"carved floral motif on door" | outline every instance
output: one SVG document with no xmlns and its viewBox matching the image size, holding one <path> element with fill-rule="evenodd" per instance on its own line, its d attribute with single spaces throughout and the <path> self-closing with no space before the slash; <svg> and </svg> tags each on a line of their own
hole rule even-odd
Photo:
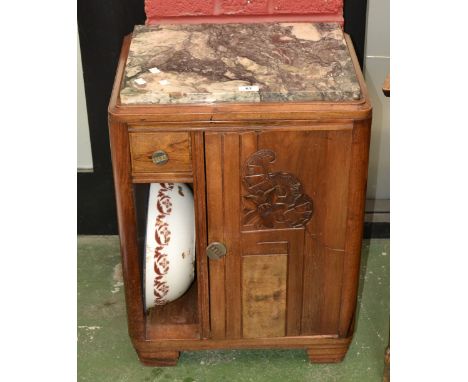
<svg viewBox="0 0 468 382">
<path fill-rule="evenodd" d="M 282 171 L 273 171 L 272 167 L 276 159 L 276 154 L 273 150 L 263 149 L 251 155 L 246 161 L 243 170 L 242 179 L 244 187 L 247 192 L 243 195 L 243 226 L 252 226 L 257 229 L 272 228 L 297 228 L 304 227 L 311 218 L 313 213 L 313 200 L 304 193 L 302 184 L 293 174 Z"/>
</svg>

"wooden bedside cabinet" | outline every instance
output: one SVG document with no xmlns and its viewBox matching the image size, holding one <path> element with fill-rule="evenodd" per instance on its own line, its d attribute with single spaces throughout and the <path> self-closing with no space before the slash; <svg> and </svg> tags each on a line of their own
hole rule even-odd
<svg viewBox="0 0 468 382">
<path fill-rule="evenodd" d="M 357 294 L 370 135 L 371 109 L 362 75 L 349 38 L 335 24 L 226 24 L 222 25 L 178 25 L 137 27 L 132 38 L 125 39 L 109 108 L 109 122 L 127 308 L 129 334 L 141 361 L 148 365 L 176 365 L 180 351 L 228 348 L 304 348 L 312 362 L 340 362 L 345 355 L 352 337 Z M 142 264 L 144 252 L 145 214 L 149 182 L 182 182 L 190 184 L 194 192 L 196 224 L 196 279 L 188 292 L 176 301 L 144 311 Z M 225 246 L 226 256 L 216 256 L 216 249 Z"/>
</svg>

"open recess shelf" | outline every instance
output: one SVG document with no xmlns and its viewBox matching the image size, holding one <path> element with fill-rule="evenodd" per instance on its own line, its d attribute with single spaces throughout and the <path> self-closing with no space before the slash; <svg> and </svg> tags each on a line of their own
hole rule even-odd
<svg viewBox="0 0 468 382">
<path fill-rule="evenodd" d="M 197 281 L 196 278 L 188 291 L 181 297 L 174 301 L 165 305 L 157 306 L 150 309 L 146 317 L 146 336 L 148 340 L 169 339 L 196 339 L 200 338 L 197 298 Z"/>
</svg>

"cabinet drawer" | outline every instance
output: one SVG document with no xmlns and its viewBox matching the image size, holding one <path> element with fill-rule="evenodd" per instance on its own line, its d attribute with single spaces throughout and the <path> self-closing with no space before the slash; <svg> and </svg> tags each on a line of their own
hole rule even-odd
<svg viewBox="0 0 468 382">
<path fill-rule="evenodd" d="M 130 134 L 130 141 L 132 168 L 133 173 L 166 173 L 177 172 L 192 173 L 191 153 L 190 136 L 188 132 L 162 132 L 152 133 L 134 132 Z"/>
</svg>

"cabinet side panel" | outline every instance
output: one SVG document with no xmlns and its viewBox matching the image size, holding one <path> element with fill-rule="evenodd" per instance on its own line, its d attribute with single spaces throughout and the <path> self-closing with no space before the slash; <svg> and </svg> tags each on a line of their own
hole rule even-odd
<svg viewBox="0 0 468 382">
<path fill-rule="evenodd" d="M 351 335 L 353 329 L 352 325 L 355 312 L 359 277 L 360 258 L 362 241 L 364 214 L 366 187 L 368 171 L 369 148 L 370 138 L 370 128 L 371 120 L 356 121 L 353 131 L 352 161 L 353 165 L 350 172 L 349 183 L 348 210 L 344 265 L 344 269 L 342 291 L 342 304 L 340 313 L 339 336 L 344 337 Z"/>
<path fill-rule="evenodd" d="M 222 149 L 223 145 L 223 138 L 222 134 L 212 133 L 205 133 L 205 151 L 207 200 L 208 234 L 208 242 L 224 242 L 224 232 L 223 225 L 224 221 L 223 184 L 223 173 L 222 169 L 223 157 Z M 210 300 L 210 313 L 211 335 L 213 339 L 221 339 L 225 338 L 226 330 L 225 297 L 225 257 L 217 260 L 209 260 Z"/>
<path fill-rule="evenodd" d="M 110 121 L 109 126 L 113 172 L 116 195 L 117 208 L 119 232 L 122 260 L 122 266 L 125 288 L 125 296 L 127 311 L 128 328 L 130 336 L 133 340 L 145 340 L 145 331 L 143 299 L 141 276 L 141 265 L 138 251 L 136 214 L 135 212 L 133 190 L 131 180 L 131 172 L 130 151 L 126 124 Z"/>
</svg>

